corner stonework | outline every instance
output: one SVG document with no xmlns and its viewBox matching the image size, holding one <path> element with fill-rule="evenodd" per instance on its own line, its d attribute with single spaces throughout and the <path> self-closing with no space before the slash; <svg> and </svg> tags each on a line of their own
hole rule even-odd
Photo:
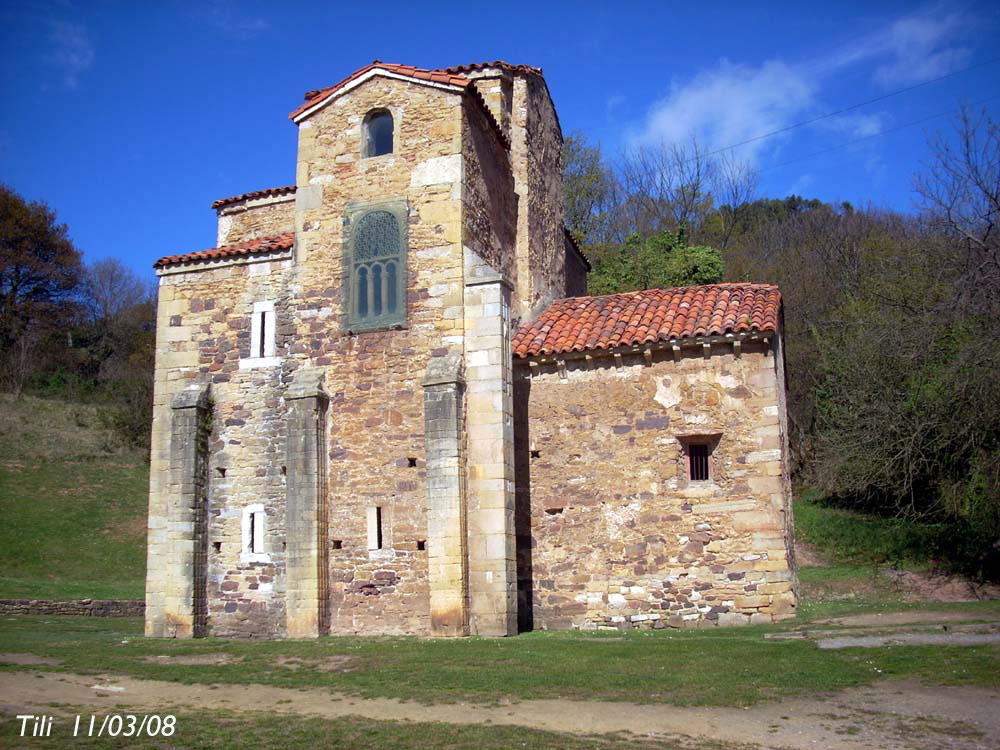
<svg viewBox="0 0 1000 750">
<path fill-rule="evenodd" d="M 287 437 L 286 448 L 286 631 L 289 638 L 312 638 L 328 634 L 330 625 L 328 513 L 326 457 L 326 423 L 329 398 L 324 389 L 324 371 L 320 368 L 303 368 L 298 371 L 285 392 Z"/>
<path fill-rule="evenodd" d="M 183 638 L 200 637 L 207 633 L 207 469 L 208 438 L 211 427 L 211 405 L 209 385 L 192 385 L 176 395 L 171 402 L 171 416 L 168 484 L 166 488 L 166 576 L 163 617 L 156 619 L 153 636 Z"/>
<path fill-rule="evenodd" d="M 430 359 L 423 383 L 427 485 L 428 554 L 431 633 L 436 636 L 468 636 L 468 579 L 464 467 L 462 444 L 464 381 L 464 365 L 460 353 Z"/>
<path fill-rule="evenodd" d="M 467 390 L 467 492 L 470 631 L 473 635 L 490 636 L 516 635 L 517 630 L 516 552 L 514 522 L 514 459 L 511 334 L 511 284 L 466 247 L 464 265 L 465 353 Z"/>
</svg>

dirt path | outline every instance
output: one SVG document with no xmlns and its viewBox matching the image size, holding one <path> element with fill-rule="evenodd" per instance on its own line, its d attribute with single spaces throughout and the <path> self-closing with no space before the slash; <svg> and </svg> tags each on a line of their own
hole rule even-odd
<svg viewBox="0 0 1000 750">
<path fill-rule="evenodd" d="M 686 735 L 700 739 L 757 744 L 762 748 L 829 749 L 875 748 L 909 750 L 972 749 L 1000 748 L 1000 690 L 965 687 L 927 687 L 913 682 L 890 682 L 820 698 L 784 700 L 747 708 L 689 708 L 660 705 L 546 700 L 487 706 L 460 703 L 428 706 L 386 699 L 361 699 L 318 690 L 299 690 L 250 685 L 232 686 L 190 685 L 109 676 L 99 678 L 48 672 L 0 672 L 0 707 L 5 713 L 52 712 L 52 703 L 87 708 L 97 712 L 122 712 L 124 706 L 133 710 L 173 710 L 182 728 L 184 708 L 232 711 L 258 711 L 266 705 L 267 710 L 332 718 L 354 716 L 382 719 L 482 724 L 510 724 L 561 732 L 599 734 L 626 731 L 639 736 Z"/>
</svg>

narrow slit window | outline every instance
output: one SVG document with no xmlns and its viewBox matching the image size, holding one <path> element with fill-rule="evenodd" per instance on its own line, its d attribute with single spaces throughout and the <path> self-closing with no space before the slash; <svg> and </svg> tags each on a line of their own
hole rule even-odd
<svg viewBox="0 0 1000 750">
<path fill-rule="evenodd" d="M 254 303 L 250 321 L 250 337 L 248 358 L 252 361 L 246 366 L 260 366 L 264 364 L 272 364 L 272 362 L 263 363 L 258 360 L 269 360 L 275 357 L 276 351 L 275 339 L 276 333 L 276 316 L 273 300 Z"/>
<path fill-rule="evenodd" d="M 260 562 L 269 562 L 269 557 L 265 550 L 266 513 L 263 504 L 255 504 L 244 508 L 242 520 L 242 548 L 241 561 L 245 563 Z"/>
<path fill-rule="evenodd" d="M 383 524 L 383 509 L 379 506 L 368 507 L 368 550 L 380 550 L 384 548 Z"/>
<path fill-rule="evenodd" d="M 266 336 L 267 320 L 267 312 L 262 310 L 259 314 L 260 316 L 260 320 L 258 325 L 259 331 L 258 349 L 256 355 L 258 357 L 264 357 Z"/>
<path fill-rule="evenodd" d="M 693 443 L 688 446 L 689 476 L 690 481 L 708 481 L 710 478 L 710 456 L 709 445 L 702 443 Z"/>
</svg>

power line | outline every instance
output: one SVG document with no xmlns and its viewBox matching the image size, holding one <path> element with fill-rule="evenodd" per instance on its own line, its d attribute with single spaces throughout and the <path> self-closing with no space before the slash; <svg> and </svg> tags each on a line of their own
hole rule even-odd
<svg viewBox="0 0 1000 750">
<path fill-rule="evenodd" d="M 825 114 L 747 139 L 743 141 L 699 155 L 699 158 L 711 156 L 774 136 L 807 125 L 875 103 L 973 70 L 1000 62 L 1000 58 L 993 59 L 974 65 L 907 87 L 830 112 Z"/>
<path fill-rule="evenodd" d="M 948 110 L 927 116 L 872 134 L 860 137 L 823 149 L 770 166 L 759 171 L 768 172 L 790 164 L 809 159 L 868 140 L 876 138 L 941 117 L 953 114 L 959 110 L 953 108 Z M 1000 98 L 1000 94 L 976 102 L 972 102 L 969 106 L 975 106 L 982 105 Z"/>
</svg>

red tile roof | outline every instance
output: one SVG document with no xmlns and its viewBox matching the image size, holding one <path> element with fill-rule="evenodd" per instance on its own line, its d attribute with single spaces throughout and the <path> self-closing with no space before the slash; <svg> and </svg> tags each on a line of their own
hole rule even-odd
<svg viewBox="0 0 1000 750">
<path fill-rule="evenodd" d="M 230 204 L 244 200 L 276 196 L 280 196 L 294 194 L 297 189 L 295 185 L 284 186 L 259 190 L 217 200 L 211 204 L 213 209 L 217 209 Z"/>
<path fill-rule="evenodd" d="M 293 247 L 295 239 L 294 230 L 276 235 L 256 239 L 237 244 L 219 247 L 197 252 L 162 257 L 153 264 L 155 268 L 179 264 L 183 264 L 259 254 L 281 250 L 287 250 Z"/>
<path fill-rule="evenodd" d="M 671 289 L 656 289 L 601 296 L 568 298 L 556 301 L 534 321 L 522 325 L 513 338 L 513 353 L 520 357 L 599 349 L 708 335 L 776 330 L 781 302 L 780 290 L 777 286 L 764 284 L 727 283 Z"/>
<path fill-rule="evenodd" d="M 544 75 L 541 68 L 520 64 L 514 64 L 499 60 L 490 62 L 468 63 L 443 69 L 446 73 L 463 74 L 467 72 L 474 72 L 492 68 L 503 70 L 507 72 L 526 73 L 540 76 Z"/>
<path fill-rule="evenodd" d="M 307 91 L 305 95 L 305 102 L 293 111 L 288 117 L 293 120 L 312 106 L 343 87 L 374 69 L 381 69 L 385 71 L 418 80 L 466 88 L 471 83 L 471 79 L 442 70 L 430 70 L 402 64 L 386 63 L 377 60 L 372 63 L 354 72 L 339 82 L 327 88 Z"/>
</svg>

